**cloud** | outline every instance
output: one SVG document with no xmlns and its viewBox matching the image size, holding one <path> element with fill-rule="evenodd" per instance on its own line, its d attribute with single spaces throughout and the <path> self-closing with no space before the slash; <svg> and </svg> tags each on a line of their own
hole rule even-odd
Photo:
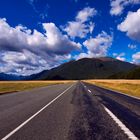
<svg viewBox="0 0 140 140">
<path fill-rule="evenodd" d="M 0 67 L 0 71 L 3 72 L 15 74 L 19 73 L 23 75 L 26 74 L 32 74 L 33 72 L 35 73 L 40 71 L 44 68 L 43 67 L 48 65 L 41 57 L 34 54 L 29 51 L 25 50 L 21 53 L 22 52 L 15 52 L 7 51 L 3 53 L 2 54 L 1 60 L 3 60 L 4 64 L 3 62 L 4 66 L 2 67 Z"/>
<path fill-rule="evenodd" d="M 109 35 L 105 32 L 103 31 L 94 38 L 91 38 L 85 41 L 83 44 L 87 49 L 87 53 L 81 53 L 81 54 L 77 56 L 77 60 L 78 59 L 86 57 L 90 58 L 95 57 L 97 57 L 106 56 L 109 48 L 112 44 L 113 38 L 113 36 L 111 35 Z"/>
<path fill-rule="evenodd" d="M 112 38 L 113 40 L 112 36 L 108 35 L 107 33 L 103 31 L 102 33 L 98 34 L 95 38 L 91 38 L 87 40 L 83 43 L 84 47 L 85 45 L 89 51 L 92 52 L 92 53 L 95 57 L 102 56 L 106 55 L 107 53 L 108 48 L 112 45 Z"/>
<path fill-rule="evenodd" d="M 140 64 L 140 52 L 138 52 L 132 55 L 133 63 Z"/>
<path fill-rule="evenodd" d="M 139 27 L 140 23 L 140 9 L 139 9 L 135 12 L 129 12 L 127 16 L 124 21 L 120 24 L 118 26 L 118 30 L 123 31 L 121 32 L 126 32 L 127 36 L 131 38 L 132 39 L 136 40 L 140 42 L 140 25 Z"/>
<path fill-rule="evenodd" d="M 71 56 L 69 55 L 62 55 L 64 56 L 56 55 L 51 56 L 47 55 L 45 58 L 45 59 L 38 55 L 36 55 L 33 53 L 27 50 L 22 51 L 24 52 L 15 52 L 7 51 L 1 54 L 1 60 L 2 62 L 0 66 L 0 72 L 2 72 L 12 74 L 26 75 L 30 75 L 34 73 L 37 73 L 43 70 L 49 69 L 59 65 L 60 64 L 62 60 L 67 59 L 65 60 L 70 59 Z"/>
<path fill-rule="evenodd" d="M 110 3 L 111 7 L 110 14 L 113 15 L 117 15 L 115 16 L 120 15 L 121 15 L 125 7 L 131 5 L 140 4 L 140 0 L 110 0 L 111 5 Z"/>
<path fill-rule="evenodd" d="M 45 23 L 41 25 L 44 29 L 44 34 L 35 30 L 31 30 L 26 27 L 19 25 L 15 27 L 11 27 L 7 22 L 6 19 L 0 19 L 0 48 L 1 52 L 0 53 L 1 59 L 4 63 L 0 65 L 0 72 L 3 72 L 3 69 L 5 69 L 5 67 L 9 67 L 8 69 L 10 73 L 15 67 L 15 71 L 17 71 L 21 74 L 31 74 L 31 72 L 36 72 L 32 69 L 37 69 L 37 71 L 43 69 L 48 69 L 52 67 L 53 66 L 60 64 L 63 59 L 68 59 L 72 51 L 79 51 L 81 47 L 81 44 L 77 43 L 74 42 L 69 39 L 67 35 L 63 35 L 61 31 L 58 29 L 54 23 Z M 14 67 L 11 66 L 12 64 Z M 18 69 L 21 69 L 21 71 L 19 70 Z"/>
<path fill-rule="evenodd" d="M 67 36 L 62 34 L 60 30 L 56 27 L 54 23 L 43 23 L 42 25 L 44 29 L 45 33 L 44 35 L 36 30 L 34 30 L 32 31 L 20 25 L 15 27 L 16 28 L 11 27 L 6 21 L 6 19 L 0 19 L 0 35 L 1 33 L 0 40 L 0 49 L 3 50 L 16 51 L 20 51 L 20 53 L 23 49 L 27 49 L 33 52 L 38 54 L 38 50 L 39 52 L 41 51 L 45 53 L 43 54 L 50 52 L 48 53 L 63 54 L 67 54 L 74 50 L 80 49 L 81 45 L 70 40 L 69 39 Z"/>
<path fill-rule="evenodd" d="M 62 28 L 70 37 L 74 39 L 75 37 L 84 38 L 85 38 L 88 33 L 90 33 L 91 34 L 93 30 L 95 25 L 94 24 L 91 20 L 97 13 L 97 11 L 93 8 L 87 7 L 77 13 L 77 16 L 75 17 L 75 21 L 70 21 L 63 27 Z"/>
<path fill-rule="evenodd" d="M 83 23 L 90 20 L 90 18 L 91 18 L 97 14 L 97 11 L 93 8 L 87 7 L 83 9 L 84 10 L 79 11 L 76 17 L 76 20 L 82 22 Z"/>
<path fill-rule="evenodd" d="M 136 49 L 137 47 L 137 45 L 132 44 L 128 44 L 128 48 L 132 49 Z"/>
<path fill-rule="evenodd" d="M 80 38 L 85 38 L 88 33 L 92 33 L 92 32 L 94 28 L 94 24 L 92 23 L 87 25 L 83 23 L 79 22 L 71 21 L 73 22 L 68 22 L 68 26 L 63 30 L 66 31 L 71 38 L 79 37 Z"/>
<path fill-rule="evenodd" d="M 74 41 L 70 41 L 67 35 L 63 35 L 60 31 L 55 25 L 54 23 L 44 23 L 43 26 L 46 32 L 45 34 L 47 38 L 46 37 L 46 42 L 47 46 L 49 49 L 51 51 L 55 53 L 62 54 L 67 54 L 71 52 L 73 50 L 77 50 L 81 48 L 81 44 L 73 42 Z"/>
<path fill-rule="evenodd" d="M 113 53 L 113 56 L 117 59 L 121 61 L 125 61 L 127 59 L 123 56 L 125 56 L 125 53 L 119 53 L 121 54 L 115 53 Z"/>
</svg>

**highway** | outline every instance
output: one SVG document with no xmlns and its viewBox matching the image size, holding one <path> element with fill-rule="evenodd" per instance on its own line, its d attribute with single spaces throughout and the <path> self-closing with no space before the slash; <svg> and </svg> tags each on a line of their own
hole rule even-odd
<svg viewBox="0 0 140 140">
<path fill-rule="evenodd" d="M 136 140 L 140 139 L 140 100 L 135 98 L 131 97 L 109 90 L 90 84 L 79 81 L 78 82 L 72 83 L 54 85 L 35 89 L 28 91 L 17 92 L 9 94 L 0 95 L 0 139 L 3 140 L 68 140 Z"/>
</svg>

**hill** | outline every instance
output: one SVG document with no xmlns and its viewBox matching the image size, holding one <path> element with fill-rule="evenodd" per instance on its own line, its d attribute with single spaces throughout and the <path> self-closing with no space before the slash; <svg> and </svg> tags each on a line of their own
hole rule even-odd
<svg viewBox="0 0 140 140">
<path fill-rule="evenodd" d="M 112 75 L 109 77 L 107 78 L 112 79 L 140 79 L 140 67 L 138 67 L 136 68 L 131 70 L 127 72 L 122 72 Z"/>
<path fill-rule="evenodd" d="M 140 79 L 140 67 L 138 68 L 137 68 L 128 72 L 125 76 L 126 79 Z"/>
<path fill-rule="evenodd" d="M 15 81 L 24 80 L 22 81 L 27 80 L 41 80 L 45 78 L 43 77 L 46 77 L 48 70 L 46 70 L 39 73 L 35 74 L 33 74 L 28 76 L 24 76 L 11 74 L 0 73 L 0 81 L 13 81 L 11 80 Z"/>
<path fill-rule="evenodd" d="M 19 76 L 11 74 L 0 73 L 0 80 L 2 81 L 5 80 L 7 81 L 10 80 L 8 81 L 13 80 L 19 80 L 24 79 L 24 76 Z"/>
<path fill-rule="evenodd" d="M 49 71 L 44 79 L 51 80 L 49 79 L 54 80 L 74 79 L 80 80 L 81 79 L 102 79 L 107 78 L 112 75 L 121 72 L 126 72 L 133 69 L 137 67 L 136 65 L 126 62 L 118 60 L 113 58 L 107 57 L 102 57 L 100 58 L 85 58 L 75 61 L 71 61 L 67 63 L 65 63 Z"/>
<path fill-rule="evenodd" d="M 98 58 L 85 58 L 78 60 L 74 60 L 63 64 L 57 67 L 50 70 L 46 70 L 39 73 L 28 76 L 22 76 L 10 75 L 2 73 L 0 73 L 0 80 L 72 80 L 91 79 L 99 79 L 112 78 L 116 78 L 116 79 L 121 76 L 120 75 L 124 76 L 127 72 L 137 68 L 137 66 L 133 64 L 115 59 L 110 57 L 102 57 Z M 133 76 L 135 75 L 131 74 L 129 74 Z M 137 77 L 137 76 L 138 75 L 134 76 Z M 136 73 L 135 71 L 134 73 Z"/>
</svg>

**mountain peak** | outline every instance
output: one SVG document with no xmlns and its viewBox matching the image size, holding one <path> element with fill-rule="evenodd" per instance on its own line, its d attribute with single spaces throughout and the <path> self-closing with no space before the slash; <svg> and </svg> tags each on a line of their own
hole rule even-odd
<svg viewBox="0 0 140 140">
<path fill-rule="evenodd" d="M 42 73 L 35 74 L 30 76 L 30 78 L 26 77 L 29 79 L 33 79 L 48 80 L 59 80 L 63 79 L 64 80 L 72 80 L 91 79 L 101 79 L 108 78 L 113 75 L 123 72 L 125 72 L 124 73 L 138 67 L 136 65 L 126 62 L 122 61 L 109 57 L 100 57 L 96 58 L 83 58 L 76 61 L 77 60 L 73 60 L 63 64 L 57 67 L 50 70 L 41 72 Z"/>
<path fill-rule="evenodd" d="M 95 60 L 108 61 L 116 61 L 117 59 L 110 57 L 95 57 L 91 58 L 82 58 L 77 61 L 82 60 Z"/>
<path fill-rule="evenodd" d="M 136 65 L 129 63 L 121 61 L 118 60 L 110 57 L 100 57 L 98 58 L 83 58 L 76 61 L 71 61 L 63 64 L 59 66 L 58 67 L 53 69 L 48 72 L 48 76 L 44 79 L 55 79 L 56 81 L 56 78 L 63 79 L 76 79 L 74 80 L 84 79 L 107 78 L 112 75 L 120 72 L 124 72 L 132 69 L 136 67 Z"/>
<path fill-rule="evenodd" d="M 110 57 L 100 57 L 97 59 L 104 61 L 116 61 L 117 59 Z"/>
</svg>

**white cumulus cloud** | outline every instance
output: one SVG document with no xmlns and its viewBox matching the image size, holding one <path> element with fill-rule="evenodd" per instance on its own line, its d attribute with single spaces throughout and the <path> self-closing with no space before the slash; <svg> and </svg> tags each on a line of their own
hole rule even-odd
<svg viewBox="0 0 140 140">
<path fill-rule="evenodd" d="M 132 55 L 133 63 L 140 64 L 140 52 L 138 52 Z"/>
<path fill-rule="evenodd" d="M 118 30 L 123 31 L 121 32 L 126 32 L 127 36 L 135 40 L 140 41 L 140 9 L 139 9 L 135 12 L 129 12 L 127 16 L 123 22 L 122 23 L 118 25 Z"/>
<path fill-rule="evenodd" d="M 91 18 L 97 14 L 97 11 L 93 8 L 87 7 L 83 9 L 84 10 L 79 11 L 76 17 L 76 20 L 81 22 L 85 22 L 89 20 L 91 19 L 89 18 Z"/>
<path fill-rule="evenodd" d="M 113 36 L 112 35 L 108 35 L 107 33 L 103 31 L 94 38 L 91 37 L 90 39 L 86 40 L 83 44 L 87 49 L 87 53 L 81 53 L 81 54 L 77 56 L 77 60 L 78 59 L 86 57 L 90 58 L 95 57 L 97 57 L 106 56 L 109 48 L 112 44 L 113 38 Z"/>
<path fill-rule="evenodd" d="M 65 32 L 67 32 L 68 35 L 72 38 L 78 37 L 81 38 L 87 37 L 85 36 L 89 33 L 92 33 L 93 30 L 95 25 L 94 24 L 91 20 L 97 13 L 97 11 L 93 8 L 87 7 L 82 10 L 78 12 L 77 16 L 76 16 L 74 21 L 70 21 L 63 27 L 62 27 Z"/>
<path fill-rule="evenodd" d="M 120 15 L 121 15 L 125 7 L 131 5 L 140 4 L 140 0 L 110 0 L 111 5 L 110 3 L 111 7 L 110 14 L 113 15 L 117 15 L 115 16 Z"/>
<path fill-rule="evenodd" d="M 113 53 L 113 56 L 117 59 L 121 61 L 125 61 L 126 60 L 125 55 L 125 53 L 119 53 L 121 54 L 115 53 Z"/>
<path fill-rule="evenodd" d="M 45 23 L 41 25 L 44 29 L 44 34 L 36 30 L 31 30 L 26 27 L 19 25 L 15 27 L 11 27 L 7 22 L 6 19 L 0 19 L 0 57 L 1 55 L 0 61 L 3 62 L 0 66 L 0 72 L 5 72 L 3 71 L 7 69 L 7 73 L 11 72 L 24 75 L 25 74 L 29 74 L 33 73 L 38 72 L 44 69 L 48 69 L 61 63 L 61 61 L 65 59 L 69 59 L 70 54 L 71 52 L 76 50 L 80 50 L 81 46 L 81 44 L 74 42 L 69 39 L 67 35 L 63 35 L 61 31 L 56 26 L 54 23 Z"/>
</svg>

